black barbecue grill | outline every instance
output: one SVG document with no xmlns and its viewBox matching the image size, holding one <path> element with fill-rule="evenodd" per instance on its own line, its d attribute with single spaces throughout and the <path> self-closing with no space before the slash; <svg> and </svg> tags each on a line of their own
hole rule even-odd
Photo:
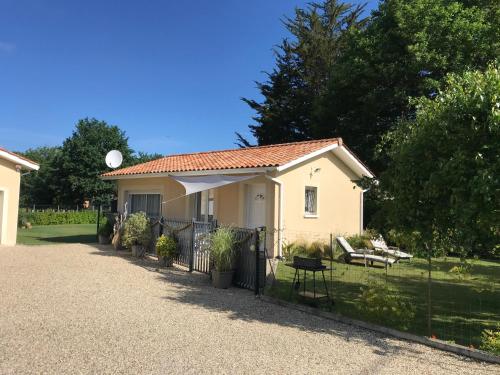
<svg viewBox="0 0 500 375">
<path fill-rule="evenodd" d="M 334 301 L 330 296 L 324 273 L 324 271 L 332 270 L 332 268 L 328 268 L 324 265 L 322 263 L 321 259 L 296 256 L 294 256 L 293 263 L 288 263 L 286 265 L 295 269 L 294 277 L 291 288 L 290 296 L 295 290 L 299 296 L 317 301 L 325 299 L 333 305 Z M 316 272 L 321 272 L 323 281 L 323 283 L 326 294 L 318 293 L 316 289 Z M 313 291 L 311 292 L 306 290 L 307 272 L 313 272 Z M 300 271 L 303 271 L 303 282 L 302 291 L 301 289 Z"/>
</svg>

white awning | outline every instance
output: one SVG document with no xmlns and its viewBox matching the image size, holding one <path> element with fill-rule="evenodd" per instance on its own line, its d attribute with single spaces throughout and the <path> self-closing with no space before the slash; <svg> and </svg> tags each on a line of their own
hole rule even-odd
<svg viewBox="0 0 500 375">
<path fill-rule="evenodd" d="M 223 175 L 207 175 L 205 176 L 196 176 L 192 177 L 176 176 L 170 176 L 175 180 L 184 186 L 186 190 L 186 195 L 188 195 L 199 192 L 246 180 L 256 177 L 258 175 L 251 175 L 237 176 L 233 175 L 229 176 Z"/>
</svg>

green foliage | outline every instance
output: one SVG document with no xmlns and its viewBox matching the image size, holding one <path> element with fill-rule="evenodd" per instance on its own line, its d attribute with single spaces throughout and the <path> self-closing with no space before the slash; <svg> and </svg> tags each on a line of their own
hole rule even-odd
<svg viewBox="0 0 500 375">
<path fill-rule="evenodd" d="M 490 66 L 485 72 L 473 71 L 460 75 L 450 75 L 446 80 L 446 86 L 439 94 L 436 100 L 422 98 L 415 101 L 418 110 L 414 119 L 402 122 L 399 128 L 387 136 L 386 143 L 391 161 L 389 169 L 381 175 L 381 186 L 391 198 L 384 201 L 384 215 L 391 226 L 399 232 L 408 236 L 418 233 L 422 250 L 434 256 L 445 249 L 466 255 L 495 255 L 496 246 L 500 241 L 500 231 L 498 225 L 498 210 L 491 208 L 500 207 L 500 164 L 497 159 L 500 152 L 500 72 L 496 66 Z"/>
<path fill-rule="evenodd" d="M 471 277 L 474 264 L 476 260 L 474 258 L 473 260 L 461 259 L 461 260 L 460 264 L 454 266 L 448 271 L 452 274 L 455 275 L 458 280 L 461 281 L 465 279 L 467 279 Z"/>
<path fill-rule="evenodd" d="M 150 224 L 144 212 L 140 212 L 129 215 L 124 225 L 124 231 L 123 235 L 122 240 L 124 246 L 130 249 L 134 245 L 141 245 L 146 248 L 150 243 L 152 236 Z"/>
<path fill-rule="evenodd" d="M 347 242 L 354 248 L 352 249 L 373 249 L 373 246 L 371 242 L 372 237 L 369 235 L 365 233 L 364 233 L 360 235 L 359 234 L 346 237 Z"/>
<path fill-rule="evenodd" d="M 128 139 L 123 131 L 116 126 L 112 126 L 103 121 L 86 118 L 78 122 L 72 136 L 66 139 L 63 144 L 59 161 L 62 191 L 65 202 L 82 202 L 84 198 L 99 199 L 112 195 L 115 191 L 115 186 L 112 182 L 100 180 L 99 175 L 110 170 L 105 163 L 105 156 L 111 149 L 116 149 L 122 152 L 125 165 L 132 162 L 132 151 L 128 145 Z"/>
<path fill-rule="evenodd" d="M 317 241 L 313 241 L 307 248 L 308 257 L 321 259 L 324 255 L 325 245 L 324 243 Z"/>
<path fill-rule="evenodd" d="M 268 74 L 268 82 L 258 83 L 259 90 L 264 99 L 262 103 L 246 98 L 242 99 L 257 113 L 254 119 L 257 124 L 248 126 L 260 145 L 308 139 L 312 136 L 312 125 L 317 100 L 326 92 L 328 80 L 349 30 L 362 27 L 364 21 L 359 19 L 363 8 L 334 0 L 328 0 L 321 3 L 311 2 L 306 9 L 296 9 L 293 18 L 286 18 L 283 22 L 291 37 L 284 38 L 276 50 L 276 66 L 272 72 Z M 249 143 L 237 133 L 240 145 L 248 147 Z"/>
<path fill-rule="evenodd" d="M 119 149 L 125 157 L 122 166 L 128 166 L 160 158 L 163 155 L 140 152 L 134 155 L 128 145 L 128 139 L 123 131 L 116 126 L 110 126 L 106 122 L 87 118 L 79 121 L 71 137 L 65 140 L 62 147 L 41 147 L 18 153 L 40 164 L 40 170 L 21 176 L 20 206 L 45 205 L 71 205 L 82 202 L 84 198 L 93 200 L 97 203 L 108 198 L 114 192 L 115 188 L 113 183 L 100 180 L 98 176 L 102 173 L 109 171 L 105 163 L 105 154 L 112 149 Z"/>
<path fill-rule="evenodd" d="M 233 260 L 234 256 L 233 251 L 234 242 L 235 242 L 234 232 L 232 228 L 227 226 L 221 226 L 211 235 L 210 239 L 210 243 L 211 257 L 214 263 L 216 270 L 221 272 L 233 270 Z"/>
<path fill-rule="evenodd" d="M 20 199 L 19 203 L 21 207 L 32 206 L 33 204 L 46 205 L 57 204 L 61 203 L 60 194 L 60 182 L 57 176 L 57 172 L 58 168 L 57 161 L 60 156 L 61 147 L 38 147 L 40 148 L 28 149 L 27 151 L 18 153 L 38 163 L 41 168 L 37 171 L 33 171 L 28 174 L 22 175 L 20 189 Z"/>
<path fill-rule="evenodd" d="M 276 67 L 268 76 L 268 81 L 258 85 L 264 101 L 244 99 L 256 113 L 255 123 L 250 129 L 260 145 L 290 141 L 341 136 L 344 140 L 377 174 L 385 169 L 388 161 L 383 148 L 376 159 L 374 154 L 383 135 L 396 127 L 399 118 L 413 115 L 416 107 L 408 101 L 409 97 L 427 96 L 441 87 L 443 78 L 450 72 L 460 73 L 469 68 L 485 68 L 489 62 L 500 57 L 500 12 L 497 0 L 474 0 L 463 2 L 444 0 L 382 0 L 369 19 L 361 20 L 359 8 L 352 8 L 337 1 L 325 1 L 296 11 L 294 19 L 285 19 L 285 26 L 291 35 L 280 44 L 276 59 Z M 240 143 L 244 146 L 250 145 L 239 136 Z M 377 202 L 369 200 L 368 208 Z"/>
<path fill-rule="evenodd" d="M 20 226 L 24 225 L 28 222 L 34 225 L 51 225 L 74 224 L 97 224 L 97 212 L 92 210 L 74 211 L 56 211 L 52 210 L 28 212 L 24 212 L 20 210 L 19 215 L 18 222 Z M 107 219 L 103 216 L 99 219 L 103 222 Z"/>
<path fill-rule="evenodd" d="M 113 226 L 113 225 L 109 220 L 105 219 L 104 218 L 104 222 L 100 222 L 99 231 L 98 229 L 98 234 L 102 236 L 108 237 L 112 234 L 114 229 Z"/>
<path fill-rule="evenodd" d="M 177 244 L 174 238 L 170 236 L 167 236 L 163 235 L 158 238 L 156 245 L 156 250 L 158 255 L 161 256 L 169 258 L 174 258 L 177 254 L 178 253 Z"/>
<path fill-rule="evenodd" d="M 500 325 L 497 325 L 496 330 L 484 330 L 481 337 L 481 344 L 480 349 L 490 352 L 497 355 L 500 355 Z"/>
<path fill-rule="evenodd" d="M 408 328 L 415 316 L 415 306 L 400 295 L 397 291 L 393 291 L 385 284 L 378 282 L 373 282 L 368 286 L 362 287 L 358 307 L 368 318 L 376 323 L 393 327 L 404 330 Z"/>
<path fill-rule="evenodd" d="M 292 260 L 294 256 L 299 256 L 312 258 L 316 258 L 320 259 L 326 256 L 330 256 L 330 249 L 329 245 L 319 241 L 315 241 L 309 244 L 303 240 L 299 240 L 288 244 L 284 244 L 283 249 L 283 254 L 286 259 Z"/>
</svg>

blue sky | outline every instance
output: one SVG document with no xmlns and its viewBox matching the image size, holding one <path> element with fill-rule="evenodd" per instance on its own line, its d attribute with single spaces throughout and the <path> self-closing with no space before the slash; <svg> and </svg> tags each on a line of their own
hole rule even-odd
<svg viewBox="0 0 500 375">
<path fill-rule="evenodd" d="M 22 151 L 30 147 L 61 144 L 71 133 L 77 120 L 86 117 L 94 117 L 116 125 L 127 132 L 133 150 L 165 154 L 228 148 L 234 147 L 235 130 L 249 136 L 247 125 L 251 123 L 252 112 L 239 97 L 259 98 L 254 82 L 265 79 L 263 72 L 273 68 L 272 48 L 287 34 L 279 20 L 285 15 L 291 15 L 295 6 L 303 6 L 309 1 L 289 0 L 212 0 L 175 1 L 61 0 L 0 0 L 0 145 L 12 150 Z M 376 1 L 369 1 L 369 10 L 375 6 Z"/>
</svg>

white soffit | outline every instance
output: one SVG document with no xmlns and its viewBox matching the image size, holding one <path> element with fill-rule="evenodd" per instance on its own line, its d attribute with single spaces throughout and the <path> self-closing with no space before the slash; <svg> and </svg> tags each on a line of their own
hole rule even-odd
<svg viewBox="0 0 500 375">
<path fill-rule="evenodd" d="M 361 178 L 364 176 L 371 178 L 375 177 L 347 148 L 341 146 L 331 151 L 336 155 L 336 156 Z"/>
<path fill-rule="evenodd" d="M 26 168 L 30 170 L 37 170 L 41 167 L 39 165 L 26 160 L 10 153 L 2 150 L 0 150 L 0 158 L 7 160 Z"/>
</svg>

